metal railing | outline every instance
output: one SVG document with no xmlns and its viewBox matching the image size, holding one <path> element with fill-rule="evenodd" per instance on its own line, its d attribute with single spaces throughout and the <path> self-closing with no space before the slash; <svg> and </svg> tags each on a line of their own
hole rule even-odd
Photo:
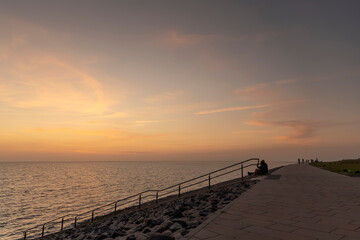
<svg viewBox="0 0 360 240">
<path fill-rule="evenodd" d="M 40 237 L 53 233 L 67 229 L 76 228 L 80 222 L 88 221 L 93 222 L 95 218 L 112 213 L 116 215 L 118 211 L 123 210 L 129 207 L 136 207 L 141 208 L 144 203 L 152 201 L 157 204 L 160 199 L 164 199 L 165 197 L 177 195 L 180 199 L 181 193 L 186 192 L 183 190 L 188 189 L 188 191 L 195 190 L 197 185 L 208 182 L 207 187 L 211 189 L 211 181 L 215 179 L 241 170 L 241 179 L 243 180 L 244 176 L 243 169 L 253 166 L 257 166 L 259 162 L 259 158 L 251 158 L 211 172 L 173 185 L 159 190 L 147 190 L 127 197 L 79 214 L 72 213 L 56 218 L 52 220 L 28 229 L 23 232 L 23 239 L 31 238 L 31 234 L 36 234 Z"/>
</svg>

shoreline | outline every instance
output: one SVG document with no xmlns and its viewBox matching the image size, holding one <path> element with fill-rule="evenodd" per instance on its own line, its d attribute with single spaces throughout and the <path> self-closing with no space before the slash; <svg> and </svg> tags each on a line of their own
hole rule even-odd
<svg viewBox="0 0 360 240">
<path fill-rule="evenodd" d="M 197 227 L 205 221 L 216 212 L 226 206 L 248 189 L 262 179 L 257 176 L 246 176 L 243 180 L 239 178 L 229 180 L 212 185 L 210 189 L 206 187 L 182 193 L 180 199 L 177 194 L 161 198 L 157 202 L 153 200 L 142 204 L 140 210 L 138 206 L 133 206 L 100 216 L 94 218 L 93 223 L 89 220 L 78 222 L 76 228 L 69 228 L 40 237 L 27 238 L 31 239 L 94 239 L 98 240 L 105 239 L 129 240 L 134 239 L 181 239 L 193 229 Z M 270 174 L 283 166 L 268 170 Z"/>
<path fill-rule="evenodd" d="M 93 239 L 97 240 L 108 239 L 126 240 L 143 239 L 179 239 L 185 236 L 190 230 L 195 228 L 207 220 L 209 215 L 213 215 L 213 213 L 229 204 L 233 200 L 259 181 L 245 176 L 244 181 L 239 178 L 215 184 L 211 188 L 205 187 L 195 190 L 183 193 L 180 199 L 177 195 L 170 196 L 160 199 L 158 203 L 151 201 L 143 204 L 141 210 L 137 207 L 132 207 L 117 211 L 116 214 L 112 213 L 94 218 L 93 222 L 86 221 L 81 223 L 75 228 L 65 230 L 44 236 L 43 238 L 35 238 L 48 240 L 59 239 Z"/>
</svg>

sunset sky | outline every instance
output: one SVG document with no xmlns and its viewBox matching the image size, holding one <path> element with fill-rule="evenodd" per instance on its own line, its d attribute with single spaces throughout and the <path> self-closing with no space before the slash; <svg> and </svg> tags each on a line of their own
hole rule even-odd
<svg viewBox="0 0 360 240">
<path fill-rule="evenodd" d="M 360 157 L 360 1 L 99 1 L 54 1 L 42 0 L 22 1 L 4 0 L 0 5 L 0 161 L 137 160 L 234 160 L 255 157 L 271 160 L 294 161 L 298 158 L 319 158 L 324 161 Z"/>
</svg>

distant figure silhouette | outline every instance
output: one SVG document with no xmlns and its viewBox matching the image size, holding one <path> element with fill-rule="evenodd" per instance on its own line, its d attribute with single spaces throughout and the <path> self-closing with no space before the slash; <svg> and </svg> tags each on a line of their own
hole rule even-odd
<svg viewBox="0 0 360 240">
<path fill-rule="evenodd" d="M 300 157 L 298 160 L 298 164 L 300 164 Z"/>
<path fill-rule="evenodd" d="M 268 172 L 268 166 L 263 159 L 260 164 L 257 165 L 258 169 L 255 170 L 255 175 L 266 175 Z"/>
<path fill-rule="evenodd" d="M 302 163 L 304 164 L 304 159 L 302 159 Z"/>
</svg>

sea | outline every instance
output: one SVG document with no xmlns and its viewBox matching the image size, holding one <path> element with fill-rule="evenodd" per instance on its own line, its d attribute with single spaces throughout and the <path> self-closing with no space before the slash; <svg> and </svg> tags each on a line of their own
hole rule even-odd
<svg viewBox="0 0 360 240">
<path fill-rule="evenodd" d="M 23 231 L 43 223 L 70 213 L 81 213 L 149 189 L 161 189 L 236 163 L 228 161 L 216 162 L 188 162 L 142 161 L 130 162 L 122 161 L 119 162 L 0 162 L 0 239 L 6 240 L 23 238 Z M 238 170 L 231 174 L 213 180 L 212 184 L 231 178 L 240 177 Z M 274 162 L 268 162 L 270 168 L 289 164 L 290 162 Z M 254 169 L 244 169 L 245 174 Z M 41 230 L 36 230 L 40 234 Z"/>
</svg>

